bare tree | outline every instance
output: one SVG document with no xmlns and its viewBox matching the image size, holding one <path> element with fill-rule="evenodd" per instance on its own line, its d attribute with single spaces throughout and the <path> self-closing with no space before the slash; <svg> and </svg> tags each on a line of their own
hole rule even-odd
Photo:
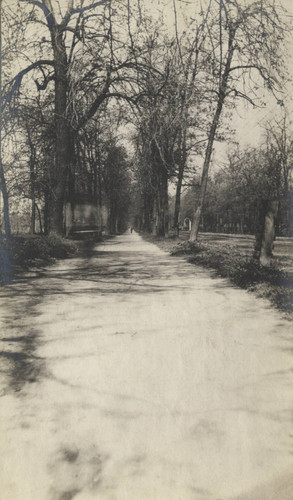
<svg viewBox="0 0 293 500">
<path fill-rule="evenodd" d="M 276 225 L 281 203 L 283 206 L 284 230 L 287 235 L 290 230 L 291 209 L 290 174 L 292 170 L 293 140 L 287 113 L 285 109 L 281 120 L 276 119 L 271 122 L 266 124 L 265 131 L 266 146 L 264 156 L 264 161 L 269 179 L 269 189 L 266 190 L 266 196 L 262 196 L 260 200 L 261 207 L 259 225 L 259 230 L 256 236 L 255 251 L 255 255 L 263 265 L 270 265 L 273 255 L 273 247 L 275 236 Z"/>
<path fill-rule="evenodd" d="M 122 36 L 122 14 L 115 9 L 111 0 L 89 1 L 68 1 L 65 12 L 60 9 L 54 10 L 52 0 L 19 0 L 19 8 L 30 8 L 30 22 L 43 28 L 37 32 L 39 39 L 34 41 L 35 60 L 11 79 L 6 85 L 2 108 L 9 107 L 19 94 L 19 90 L 27 74 L 34 74 L 37 91 L 46 91 L 54 83 L 55 149 L 55 160 L 50 173 L 50 230 L 63 233 L 63 213 L 64 199 L 73 162 L 74 137 L 92 118 L 106 99 L 113 98 L 131 100 L 130 91 L 135 94 L 131 76 L 132 69 L 137 67 L 137 55 L 128 50 L 128 36 Z M 128 81 L 127 94 L 121 89 L 121 82 Z M 49 36 L 48 40 L 44 35 L 44 26 Z M 116 25 L 117 34 L 113 34 Z"/>
<path fill-rule="evenodd" d="M 190 238 L 191 242 L 197 240 L 199 228 L 205 197 L 211 159 L 215 137 L 226 101 L 232 101 L 236 107 L 238 99 L 254 104 L 257 98 L 258 90 L 262 85 L 279 99 L 276 94 L 281 85 L 285 67 L 283 42 L 287 28 L 280 18 L 278 9 L 275 3 L 268 0 L 259 0 L 252 2 L 242 2 L 227 0 L 210 0 L 206 13 L 202 12 L 205 17 L 205 28 L 208 32 L 207 44 L 204 49 L 209 51 L 209 81 L 210 87 L 206 88 L 214 98 L 212 102 L 213 114 L 209 131 L 202 172 L 201 187 L 199 198 L 196 202 L 194 218 Z"/>
<path fill-rule="evenodd" d="M 10 223 L 8 194 L 5 175 L 2 160 L 2 145 L 3 131 L 2 133 L 3 127 L 3 112 L 0 107 L 0 182 L 1 190 L 3 201 L 3 210 L 5 230 L 6 236 L 10 236 L 11 232 Z M 2 101 L 2 0 L 0 0 L 0 104 Z"/>
</svg>

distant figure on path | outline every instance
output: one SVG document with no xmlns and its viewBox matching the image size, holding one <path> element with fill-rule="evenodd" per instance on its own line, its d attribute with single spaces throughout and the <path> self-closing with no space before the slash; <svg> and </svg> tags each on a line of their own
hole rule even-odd
<svg viewBox="0 0 293 500">
<path fill-rule="evenodd" d="M 131 234 L 133 231 L 133 227 L 131 227 Z"/>
</svg>

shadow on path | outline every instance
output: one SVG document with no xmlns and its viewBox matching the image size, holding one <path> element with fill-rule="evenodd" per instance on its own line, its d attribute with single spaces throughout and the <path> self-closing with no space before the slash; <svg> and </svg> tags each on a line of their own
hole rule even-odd
<svg viewBox="0 0 293 500">
<path fill-rule="evenodd" d="M 15 290 L 10 296 L 10 300 L 1 300 L 4 313 L 2 316 L 2 324 L 0 338 L 0 349 L 1 371 L 2 377 L 6 384 L 6 388 L 2 386 L 2 395 L 10 390 L 20 392 L 26 383 L 37 383 L 44 372 L 44 360 L 36 354 L 39 343 L 39 332 L 32 324 L 36 314 L 35 307 L 40 301 L 35 299 L 26 300 L 24 296 L 17 301 L 18 294 Z"/>
<path fill-rule="evenodd" d="M 14 473 L 0 475 L 1 488 L 8 494 L 2 499 L 57 500 L 105 500 L 126 498 L 130 500 L 224 500 L 259 483 L 262 478 L 272 478 L 292 463 L 292 360 L 289 349 L 292 344 L 292 336 L 287 323 L 262 300 L 256 300 L 244 291 L 232 288 L 225 279 L 211 279 L 211 273 L 165 253 L 135 234 L 116 238 L 99 245 L 82 258 L 73 258 L 23 275 L 19 282 L 6 286 L 0 293 L 3 306 L 1 312 L 0 359 L 7 391 L 2 400 L 7 407 L 1 416 L 4 433 L 1 443 L 6 468 Z M 11 397 L 15 391 L 23 397 Z"/>
</svg>

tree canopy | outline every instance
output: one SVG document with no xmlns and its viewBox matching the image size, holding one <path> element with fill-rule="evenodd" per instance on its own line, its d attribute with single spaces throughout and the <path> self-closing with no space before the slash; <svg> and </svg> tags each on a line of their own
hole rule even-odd
<svg viewBox="0 0 293 500">
<path fill-rule="evenodd" d="M 183 3 L 179 1 L 168 4 L 170 24 L 154 0 L 151 10 L 143 0 L 16 0 L 11 4 L 4 0 L 2 4 L 2 88 L 1 112 L 3 149 L 0 173 L 6 225 L 9 229 L 9 200 L 18 196 L 30 200 L 34 231 L 36 210 L 39 215 L 39 225 L 44 231 L 67 232 L 64 216 L 65 205 L 73 209 L 78 200 L 86 200 L 99 208 L 101 213 L 108 210 L 111 230 L 125 227 L 130 201 L 138 208 L 135 218 L 139 227 L 165 236 L 171 226 L 179 227 L 182 189 L 197 175 L 198 188 L 194 191 L 191 239 L 196 240 L 202 218 L 210 173 L 210 167 L 215 143 L 231 140 L 231 117 L 239 105 L 261 106 L 265 95 L 270 94 L 281 110 L 286 103 L 283 88 L 289 76 L 286 65 L 289 29 L 286 13 L 279 2 L 268 0 L 211 0 L 185 7 L 190 16 L 182 22 Z M 280 130 L 288 129 L 288 120 L 284 126 L 277 122 L 266 129 L 266 148 L 247 149 L 236 162 L 237 152 L 230 156 L 228 198 L 235 197 L 238 189 L 245 172 L 244 162 L 260 164 L 250 182 L 258 187 L 258 177 L 266 180 L 266 198 L 280 196 L 280 189 L 275 187 L 276 175 L 281 174 L 283 190 L 289 192 L 288 140 Z M 172 183 L 176 191 L 174 213 L 170 217 L 169 200 Z M 256 186 L 256 197 L 264 196 Z M 123 212 L 123 222 L 118 222 L 118 215 Z M 235 193 L 231 187 L 235 180 Z"/>
</svg>

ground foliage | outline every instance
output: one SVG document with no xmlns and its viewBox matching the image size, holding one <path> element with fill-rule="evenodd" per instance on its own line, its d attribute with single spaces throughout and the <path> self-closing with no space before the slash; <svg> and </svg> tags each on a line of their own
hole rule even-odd
<svg viewBox="0 0 293 500">
<path fill-rule="evenodd" d="M 55 234 L 47 236 L 22 236 L 6 238 L 2 236 L 0 244 L 0 284 L 5 284 L 11 282 L 19 270 L 26 269 L 46 263 L 51 262 L 56 259 L 63 259 L 74 255 L 77 251 L 77 245 L 73 242 L 65 239 Z"/>
<path fill-rule="evenodd" d="M 254 293 L 259 297 L 269 299 L 275 307 L 287 314 L 290 319 L 293 319 L 293 273 L 290 269 L 286 269 L 286 261 L 275 259 L 271 266 L 263 266 L 245 251 L 241 251 L 236 245 L 224 243 L 218 244 L 211 242 L 200 242 L 180 241 L 175 238 L 162 238 L 148 237 L 147 239 L 154 242 L 163 249 L 170 252 L 173 256 L 186 256 L 188 262 L 214 270 L 217 275 L 228 279 L 234 284 L 239 287 Z"/>
</svg>

